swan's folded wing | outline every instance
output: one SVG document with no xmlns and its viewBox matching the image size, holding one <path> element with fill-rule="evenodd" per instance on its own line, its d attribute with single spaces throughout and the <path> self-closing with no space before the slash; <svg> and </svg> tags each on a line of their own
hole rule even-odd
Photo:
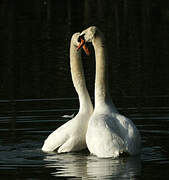
<svg viewBox="0 0 169 180">
<path fill-rule="evenodd" d="M 69 133 L 69 128 L 71 127 L 72 121 L 71 119 L 70 121 L 69 121 L 57 129 L 49 135 L 45 141 L 43 146 L 42 149 L 44 151 L 53 151 L 60 147 L 63 143 L 64 144 L 69 137 L 68 131 Z"/>
<path fill-rule="evenodd" d="M 141 138 L 140 134 L 138 130 L 132 121 L 126 117 L 120 114 L 117 114 L 116 117 L 118 120 L 120 132 L 123 138 L 125 143 L 126 149 L 129 153 L 135 155 L 133 154 L 138 154 L 140 153 L 141 145 Z"/>
<path fill-rule="evenodd" d="M 97 156 L 102 157 L 115 157 L 119 156 L 119 154 L 125 150 L 124 145 L 124 143 L 121 137 L 119 136 L 118 129 L 115 122 L 110 115 L 100 115 L 96 118 L 99 119 L 95 125 L 97 127 L 95 130 L 95 136 L 98 138 L 95 138 L 95 143 L 96 145 L 94 149 L 94 154 L 97 154 Z"/>
<path fill-rule="evenodd" d="M 122 133 L 124 137 L 135 137 L 139 135 L 139 133 L 136 127 L 132 121 L 128 118 L 120 114 L 116 114 L 116 117 L 118 121 L 115 122 L 118 122 L 118 125 L 120 129 L 121 133 L 121 135 Z"/>
<path fill-rule="evenodd" d="M 107 144 L 111 145 L 110 148 L 111 146 L 111 151 L 113 156 L 115 157 L 119 156 L 120 153 L 125 151 L 125 149 L 124 142 L 122 138 L 119 134 L 118 132 L 118 128 L 116 127 L 114 123 L 110 123 L 109 121 L 108 125 L 109 123 L 109 127 L 106 128 L 108 128 L 111 135 L 111 139 L 109 143 L 108 141 Z"/>
</svg>

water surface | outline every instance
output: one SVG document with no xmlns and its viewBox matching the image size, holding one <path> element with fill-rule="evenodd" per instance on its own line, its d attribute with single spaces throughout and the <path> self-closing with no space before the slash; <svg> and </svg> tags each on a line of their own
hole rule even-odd
<svg viewBox="0 0 169 180">
<path fill-rule="evenodd" d="M 169 124 L 169 113 L 166 112 L 161 114 L 153 113 L 151 108 L 150 113 L 141 114 L 133 109 L 128 115 L 136 125 L 140 132 L 142 137 L 142 150 L 140 156 L 128 157 L 122 157 L 114 159 L 110 158 L 101 159 L 93 156 L 86 150 L 78 152 L 60 154 L 54 153 L 45 153 L 40 150 L 46 137 L 55 129 L 70 119 L 69 115 L 71 116 L 77 113 L 77 109 L 72 109 L 42 109 L 41 110 L 27 109 L 18 111 L 15 117 L 15 129 L 9 126 L 12 120 L 13 122 L 12 116 L 5 115 L 0 117 L 0 137 L 1 135 L 0 144 L 0 171 L 1 177 L 8 178 L 6 177 L 17 178 L 28 178 L 37 179 L 53 177 L 57 178 L 78 179 L 84 178 L 93 179 L 101 178 L 102 179 L 140 179 L 144 178 L 149 179 L 165 179 L 167 176 L 167 171 L 169 164 L 168 148 L 169 134 L 168 128 Z M 61 104 L 65 104 L 68 100 L 58 100 Z M 126 109 L 120 109 L 124 114 Z M 41 101 L 42 105 L 47 100 Z M 74 99 L 68 99 L 72 101 L 77 101 Z M 26 100 L 24 104 L 28 103 Z M 57 104 L 57 99 L 55 103 Z"/>
</svg>

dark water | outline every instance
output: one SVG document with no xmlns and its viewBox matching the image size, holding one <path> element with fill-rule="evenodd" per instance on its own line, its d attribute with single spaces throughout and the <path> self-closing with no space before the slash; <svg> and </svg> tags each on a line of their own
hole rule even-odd
<svg viewBox="0 0 169 180">
<path fill-rule="evenodd" d="M 161 113 L 153 113 L 153 109 L 149 110 L 145 110 L 145 113 L 139 113 L 133 108 L 127 116 L 131 118 L 138 128 L 142 137 L 142 151 L 140 156 L 132 157 L 123 157 L 115 159 L 108 158 L 106 159 L 100 159 L 89 154 L 87 150 L 81 152 L 61 154 L 53 153 L 45 153 L 41 151 L 42 144 L 46 136 L 70 118 L 64 115 L 71 115 L 77 112 L 77 109 L 57 109 L 30 109 L 18 110 L 15 119 L 16 121 L 15 128 L 12 129 L 10 125 L 12 118 L 6 115 L 0 117 L 0 173 L 2 178 L 21 179 L 43 179 L 54 178 L 86 179 L 161 179 L 165 179 L 168 177 L 169 157 L 168 149 L 169 133 L 168 129 L 169 125 L 169 110 Z M 71 105 L 75 99 L 71 99 L 59 100 L 53 100 L 57 104 L 58 101 L 60 105 L 65 105 L 68 101 Z M 41 104 L 49 103 L 51 100 L 41 100 Z M 118 109 L 125 114 L 126 109 Z M 25 105 L 31 102 L 24 101 Z M 32 101 L 31 104 L 36 103 Z"/>
<path fill-rule="evenodd" d="M 123 0 L 119 1 L 111 0 L 86 0 L 78 1 L 64 0 L 60 1 L 42 0 L 10 1 L 0 0 L 0 101 L 0 177 L 4 179 L 48 179 L 56 177 L 60 179 L 70 178 L 83 179 L 168 179 L 169 157 L 169 75 L 168 70 L 169 60 L 169 4 L 167 0 L 161 1 L 156 0 L 152 1 L 148 0 L 137 1 L 131 0 Z M 115 104 L 121 112 L 132 119 L 140 131 L 142 138 L 142 151 L 140 156 L 114 159 L 99 159 L 90 155 L 87 150 L 82 152 L 62 154 L 50 153 L 42 153 L 41 148 L 44 140 L 50 133 L 69 119 L 66 115 L 76 114 L 78 109 L 78 99 L 72 83 L 69 64 L 69 45 L 71 37 L 74 32 L 80 31 L 92 25 L 97 25 L 105 34 L 109 59 L 109 78 L 111 93 Z M 90 46 L 91 56 L 87 57 L 83 54 L 85 73 L 88 89 L 93 98 L 95 65 L 93 50 Z"/>
</svg>

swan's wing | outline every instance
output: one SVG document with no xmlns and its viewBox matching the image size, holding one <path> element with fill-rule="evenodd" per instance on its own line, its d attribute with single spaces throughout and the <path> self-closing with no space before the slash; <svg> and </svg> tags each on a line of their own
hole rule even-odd
<svg viewBox="0 0 169 180">
<path fill-rule="evenodd" d="M 128 118 L 120 114 L 115 114 L 115 116 L 117 120 L 116 122 L 121 132 L 121 133 L 124 137 L 128 137 L 130 138 L 135 137 L 139 135 L 139 133 L 136 127 L 132 121 Z"/>
<path fill-rule="evenodd" d="M 138 130 L 132 121 L 126 117 L 120 114 L 116 114 L 116 117 L 118 121 L 115 121 L 118 123 L 119 129 L 121 135 L 124 140 L 126 148 L 127 151 L 131 154 L 138 154 L 140 152 L 141 146 L 141 138 L 140 134 Z"/>
<path fill-rule="evenodd" d="M 73 149 L 74 145 L 74 139 L 73 138 L 69 138 L 66 142 L 65 140 L 65 143 L 59 147 L 58 152 L 59 153 L 69 152 Z"/>
<path fill-rule="evenodd" d="M 68 122 L 61 126 L 49 135 L 45 141 L 43 146 L 42 149 L 44 151 L 53 151 L 55 150 L 63 144 L 64 144 L 69 137 L 69 131 L 71 131 L 72 121 L 73 119 L 69 121 Z"/>
<path fill-rule="evenodd" d="M 114 120 L 111 119 L 113 118 L 108 117 L 110 118 L 106 118 L 108 119 L 104 122 L 107 124 L 105 125 L 108 130 L 109 134 L 110 132 L 111 139 L 111 143 L 114 150 L 118 149 L 120 153 L 121 152 L 124 150 L 124 142 L 121 136 L 120 136 L 118 128 Z"/>
<path fill-rule="evenodd" d="M 118 134 L 117 132 L 117 128 L 113 125 L 116 125 L 112 119 L 110 115 L 100 114 L 99 115 L 95 115 L 94 120 L 87 135 L 88 137 L 88 143 L 91 148 L 90 151 L 94 154 L 100 157 L 117 157 L 120 153 L 124 151 L 124 143 L 122 139 Z"/>
</svg>

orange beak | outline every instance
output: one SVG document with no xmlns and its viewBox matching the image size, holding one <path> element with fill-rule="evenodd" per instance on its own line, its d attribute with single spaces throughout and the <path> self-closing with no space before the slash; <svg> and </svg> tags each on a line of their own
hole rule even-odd
<svg viewBox="0 0 169 180">
<path fill-rule="evenodd" d="M 90 55 L 89 50 L 86 46 L 85 43 L 84 39 L 80 38 L 81 41 L 79 45 L 78 46 L 77 50 L 78 50 L 82 47 L 86 54 L 87 55 L 89 56 Z"/>
</svg>

